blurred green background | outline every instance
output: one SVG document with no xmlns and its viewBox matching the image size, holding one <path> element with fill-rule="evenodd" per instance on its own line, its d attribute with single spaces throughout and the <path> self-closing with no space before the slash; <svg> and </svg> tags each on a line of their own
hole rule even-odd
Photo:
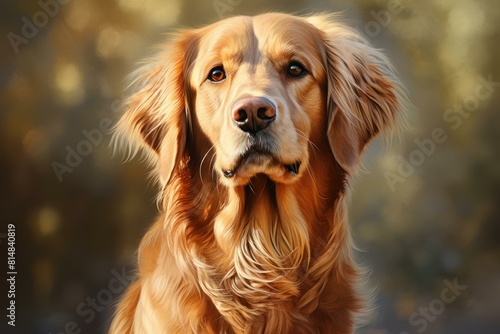
<svg viewBox="0 0 500 334">
<path fill-rule="evenodd" d="M 7 224 L 15 224 L 17 236 L 16 328 L 11 328 L 2 310 L 0 333 L 105 333 L 116 301 L 129 279 L 126 273 L 134 269 L 136 245 L 156 214 L 155 190 L 146 180 L 147 169 L 137 161 L 125 164 L 109 150 L 108 123 L 117 119 L 127 77 L 139 61 L 153 52 L 152 46 L 163 38 L 162 33 L 180 27 L 198 27 L 232 15 L 279 11 L 302 14 L 341 11 L 345 20 L 364 34 L 373 46 L 383 49 L 396 66 L 416 108 L 411 114 L 411 129 L 389 147 L 382 141 L 373 142 L 363 159 L 366 171 L 359 174 L 354 182 L 349 215 L 355 240 L 360 248 L 359 260 L 371 269 L 371 283 L 379 288 L 375 312 L 359 333 L 375 334 L 442 333 L 500 333 L 500 118 L 497 111 L 500 104 L 500 2 L 493 0 L 422 0 L 287 1 L 283 0 L 112 0 L 45 0 L 37 1 L 3 1 L 0 13 L 0 121 L 1 229 L 2 269 L 7 267 Z M 7 287 L 1 293 L 3 311 L 7 306 Z M 454 282 L 461 286 L 453 290 L 448 287 Z"/>
</svg>

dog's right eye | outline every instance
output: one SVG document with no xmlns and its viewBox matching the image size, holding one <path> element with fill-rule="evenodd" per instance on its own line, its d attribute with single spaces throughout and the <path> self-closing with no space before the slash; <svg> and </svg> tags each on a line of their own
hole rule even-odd
<svg viewBox="0 0 500 334">
<path fill-rule="evenodd" d="M 213 82 L 219 82 L 225 79 L 226 77 L 225 71 L 224 70 L 222 66 L 217 66 L 210 70 L 209 74 L 207 78 L 209 80 Z"/>
<path fill-rule="evenodd" d="M 300 78 L 304 76 L 307 72 L 307 71 L 304 66 L 300 63 L 295 61 L 292 61 L 288 66 L 286 70 L 287 71 L 287 75 L 291 78 Z"/>
</svg>

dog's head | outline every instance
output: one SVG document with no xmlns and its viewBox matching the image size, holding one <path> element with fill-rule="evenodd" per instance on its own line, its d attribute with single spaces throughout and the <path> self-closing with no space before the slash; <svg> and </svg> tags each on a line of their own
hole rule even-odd
<svg viewBox="0 0 500 334">
<path fill-rule="evenodd" d="M 389 65 L 380 53 L 367 45 L 355 32 L 336 22 L 333 16 L 298 17 L 274 13 L 250 17 L 232 17 L 201 29 L 179 32 L 164 46 L 158 56 L 138 72 L 139 90 L 127 101 L 127 110 L 117 127 L 117 138 L 123 138 L 130 144 L 131 152 L 144 148 L 155 165 L 161 182 L 166 185 L 185 155 L 195 156 L 197 162 L 209 164 L 225 185 L 234 186 L 247 184 L 256 174 L 264 174 L 277 183 L 292 183 L 299 179 L 314 159 L 320 160 L 324 154 L 331 154 L 345 172 L 352 173 L 366 144 L 377 134 L 394 123 L 398 107 L 397 88 Z"/>
</svg>

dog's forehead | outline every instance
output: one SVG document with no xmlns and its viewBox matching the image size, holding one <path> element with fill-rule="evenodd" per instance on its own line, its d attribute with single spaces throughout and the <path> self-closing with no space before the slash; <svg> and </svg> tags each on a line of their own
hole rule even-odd
<svg viewBox="0 0 500 334">
<path fill-rule="evenodd" d="M 324 50 L 320 31 L 304 19 L 285 14 L 269 13 L 256 16 L 237 16 L 220 21 L 205 28 L 202 32 L 203 37 L 200 41 L 200 52 L 212 55 L 224 55 L 235 59 L 242 58 L 250 50 L 256 51 L 266 55 L 279 57 L 288 54 L 307 52 L 310 57 L 313 50 L 319 58 Z"/>
<path fill-rule="evenodd" d="M 268 46 L 284 44 L 291 45 L 297 47 L 304 46 L 311 43 L 317 42 L 321 39 L 319 30 L 302 18 L 280 13 L 269 13 L 252 17 L 253 26 L 252 26 L 254 34 L 257 38 L 262 46 Z M 314 45 L 316 48 L 318 45 Z"/>
</svg>

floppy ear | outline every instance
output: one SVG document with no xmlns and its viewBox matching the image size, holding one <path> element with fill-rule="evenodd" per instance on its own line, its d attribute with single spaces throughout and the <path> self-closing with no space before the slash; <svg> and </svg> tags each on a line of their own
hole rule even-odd
<svg viewBox="0 0 500 334">
<path fill-rule="evenodd" d="M 175 168 L 184 154 L 187 132 L 188 104 L 187 105 L 188 87 L 186 78 L 189 64 L 195 56 L 196 50 L 192 34 L 185 32 L 178 34 L 164 45 L 160 47 L 162 51 L 133 74 L 134 78 L 132 85 L 136 87 L 136 92 L 125 102 L 125 113 L 116 125 L 113 139 L 115 148 L 128 148 L 128 158 L 133 157 L 141 149 L 145 155 L 145 159 L 156 168 L 154 172 L 163 186 L 170 181 Z"/>
<path fill-rule="evenodd" d="M 332 151 L 337 161 L 346 172 L 352 172 L 359 162 L 362 151 L 368 142 L 376 135 L 382 131 L 394 125 L 400 102 L 398 97 L 400 89 L 390 64 L 383 54 L 369 46 L 357 33 L 342 25 L 331 22 L 331 17 L 320 16 L 310 18 L 310 22 L 322 31 L 325 48 L 325 66 L 327 74 L 328 139 Z"/>
</svg>

